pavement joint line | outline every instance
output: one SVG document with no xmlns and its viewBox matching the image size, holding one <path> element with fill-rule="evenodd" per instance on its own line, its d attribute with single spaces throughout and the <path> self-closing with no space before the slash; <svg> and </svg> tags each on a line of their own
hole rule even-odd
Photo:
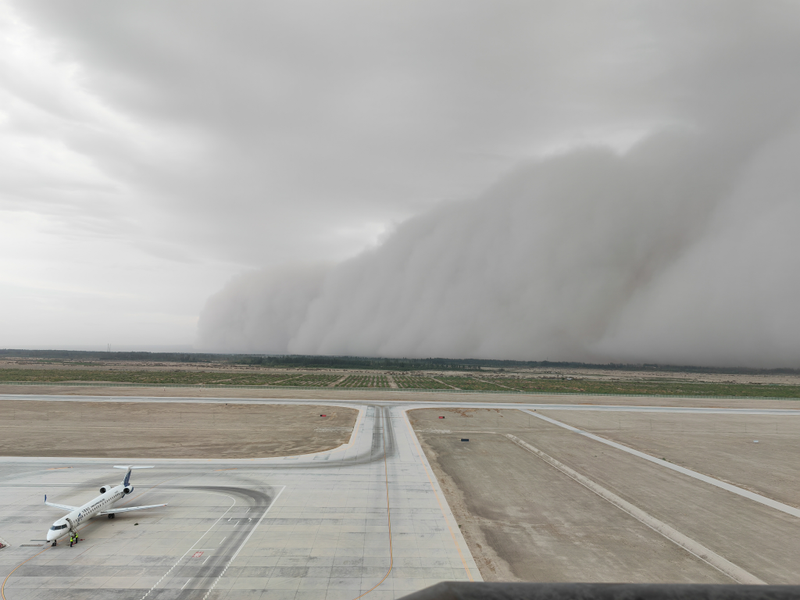
<svg viewBox="0 0 800 600">
<path fill-rule="evenodd" d="M 226 494 L 221 494 L 231 499 L 233 502 L 228 508 L 204 533 L 173 565 L 142 597 L 141 600 L 144 600 L 163 580 L 185 557 L 209 532 L 236 504 L 235 498 Z M 202 493 L 219 493 L 217 492 L 213 492 L 205 491 Z"/>
<path fill-rule="evenodd" d="M 393 547 L 391 521 L 391 510 L 389 492 L 388 463 L 386 452 L 386 430 L 389 425 L 386 424 L 386 412 L 384 411 L 383 415 L 384 421 L 384 425 L 381 430 L 382 434 L 384 460 L 385 482 L 387 510 L 388 535 L 389 539 L 390 565 L 384 577 L 374 586 L 354 599 L 357 600 L 368 594 L 378 588 L 389 576 L 393 568 Z"/>
<path fill-rule="evenodd" d="M 792 516 L 800 518 L 800 509 L 794 507 L 704 474 L 669 462 L 621 444 L 582 430 L 538 413 L 522 409 L 527 413 L 540 419 L 586 437 L 646 460 L 653 463 L 725 490 L 761 504 Z"/>
<path fill-rule="evenodd" d="M 512 434 L 503 434 L 512 442 L 531 453 L 616 507 L 685 550 L 718 570 L 738 583 L 752 585 L 767 585 L 765 582 L 706 547 L 617 495 L 590 479 Z"/>
<path fill-rule="evenodd" d="M 246 545 L 250 538 L 266 516 L 269 511 L 275 504 L 287 486 L 282 486 L 280 491 L 266 509 L 259 520 L 238 548 L 214 582 L 209 588 L 203 598 L 205 600 L 215 587 L 219 581 L 225 574 L 228 569 L 238 555 L 242 548 Z"/>
<path fill-rule="evenodd" d="M 408 420 L 407 409 L 402 411 L 402 416 L 411 435 L 412 443 L 417 453 L 440 509 L 443 517 L 450 533 L 464 568 L 470 581 L 474 581 L 473 577 L 464 557 L 453 530 L 448 519 L 443 505 L 432 479 L 421 449 L 421 445 Z"/>
</svg>

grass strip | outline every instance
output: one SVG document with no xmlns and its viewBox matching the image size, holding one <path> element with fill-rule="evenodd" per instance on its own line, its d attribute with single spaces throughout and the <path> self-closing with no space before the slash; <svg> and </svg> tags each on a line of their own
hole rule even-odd
<svg viewBox="0 0 800 600">
<path fill-rule="evenodd" d="M 662 381 L 657 380 L 635 381 L 505 377 L 478 378 L 467 376 L 439 376 L 440 381 L 465 391 L 540 393 L 562 393 L 612 395 L 768 398 L 800 398 L 800 385 L 739 383 L 730 382 Z M 46 383 L 108 383 L 112 384 L 250 386 L 323 388 L 340 379 L 342 374 L 311 374 L 298 377 L 290 373 L 235 373 L 192 371 L 160 371 L 65 369 L 0 369 L 0 383 L 21 383 L 25 384 Z M 340 388 L 366 388 L 389 389 L 388 379 L 382 374 L 354 374 L 348 376 L 335 387 Z M 432 391 L 444 391 L 442 384 L 428 377 L 394 375 L 394 379 L 400 389 Z"/>
</svg>

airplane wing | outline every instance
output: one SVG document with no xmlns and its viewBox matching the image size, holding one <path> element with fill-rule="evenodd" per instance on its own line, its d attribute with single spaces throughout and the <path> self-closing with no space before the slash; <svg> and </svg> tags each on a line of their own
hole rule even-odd
<svg viewBox="0 0 800 600">
<path fill-rule="evenodd" d="M 167 506 L 167 504 L 158 504 L 156 505 L 138 506 L 130 507 L 115 509 L 111 509 L 97 513 L 100 515 L 105 515 L 121 513 L 133 511 L 153 508 Z"/>
<path fill-rule="evenodd" d="M 47 497 L 45 494 L 45 498 L 44 503 L 49 506 L 50 506 L 71 512 L 77 509 L 78 507 L 49 502 L 47 501 Z"/>
</svg>

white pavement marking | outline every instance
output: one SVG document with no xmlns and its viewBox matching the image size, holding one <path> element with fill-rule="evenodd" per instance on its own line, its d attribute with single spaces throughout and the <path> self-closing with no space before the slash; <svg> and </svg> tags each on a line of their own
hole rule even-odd
<svg viewBox="0 0 800 600">
<path fill-rule="evenodd" d="M 613 493 L 592 480 L 584 476 L 552 457 L 510 433 L 504 435 L 519 446 L 531 452 L 555 468 L 661 535 L 731 578 L 735 581 L 742 584 L 767 584 L 765 582 L 706 547 Z"/>
<path fill-rule="evenodd" d="M 767 497 L 692 470 L 684 467 L 679 466 L 640 451 L 579 429 L 551 418 L 529 410 L 522 411 L 555 425 L 628 453 L 656 464 L 704 482 L 785 513 L 800 518 L 800 509 L 782 503 Z"/>
<path fill-rule="evenodd" d="M 232 503 L 228 508 L 206 531 L 197 541 L 190 546 L 190 547 L 162 577 L 158 581 L 155 585 L 142 596 L 141 600 L 144 600 L 163 580 L 185 557 L 208 533 L 233 507 L 236 503 L 236 499 L 226 494 L 221 494 L 231 499 Z M 203 493 L 216 493 L 214 492 L 200 492 Z"/>
<path fill-rule="evenodd" d="M 386 439 L 387 431 L 392 425 L 388 422 L 385 413 L 382 420 L 381 435 L 383 446 L 384 479 L 386 492 L 386 507 L 387 515 L 388 545 L 390 561 L 388 570 L 382 579 L 371 588 L 357 596 L 354 600 L 358 600 L 364 596 L 372 592 L 383 584 L 390 575 L 392 571 L 394 563 L 393 542 L 391 519 L 391 510 L 387 454 L 386 451 Z"/>
<path fill-rule="evenodd" d="M 0 394 L 0 399 L 53 402 L 136 403 L 164 403 L 185 402 L 197 404 L 218 404 L 222 403 L 247 405 L 270 404 L 278 404 L 319 405 L 337 407 L 354 408 L 363 411 L 364 406 L 402 406 L 406 408 L 458 408 L 462 407 L 481 408 L 588 411 L 678 413 L 761 415 L 773 415 L 800 416 L 800 405 L 792 400 L 783 400 L 792 403 L 798 408 L 724 408 L 702 407 L 576 404 L 513 402 L 496 402 L 401 400 L 353 400 L 319 399 L 315 400 L 282 398 L 255 398 L 251 399 L 220 397 L 207 398 L 187 397 L 166 397 L 162 398 L 141 396 L 119 397 L 91 396 L 62 396 L 11 394 Z M 677 401 L 686 400 L 697 401 L 699 397 L 684 397 L 676 396 L 669 399 Z M 596 395 L 570 394 L 574 398 L 596 398 Z M 781 399 L 761 398 L 749 400 L 778 401 Z"/>
<path fill-rule="evenodd" d="M 275 504 L 284 490 L 286 486 L 282 486 L 281 489 L 264 512 L 259 520 L 241 544 L 228 562 L 219 576 L 215 580 L 203 597 L 203 600 L 205 600 L 226 572 L 241 550 L 246 544 L 266 515 Z"/>
</svg>

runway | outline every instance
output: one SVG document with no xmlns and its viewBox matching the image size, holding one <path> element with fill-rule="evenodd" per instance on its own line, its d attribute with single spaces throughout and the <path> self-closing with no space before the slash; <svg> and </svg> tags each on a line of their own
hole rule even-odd
<svg viewBox="0 0 800 600">
<path fill-rule="evenodd" d="M 481 580 L 480 573 L 405 413 L 414 408 L 457 407 L 451 402 L 348 401 L 205 398 L 60 397 L 15 395 L 2 397 L 22 400 L 100 402 L 297 403 L 355 408 L 360 412 L 350 442 L 331 451 L 283 458 L 146 460 L 123 457 L 108 459 L 0 458 L 0 537 L 11 545 L 0 552 L 0 575 L 6 600 L 33 599 L 56 593 L 62 598 L 178 599 L 240 599 L 251 598 L 356 600 L 397 598 L 443 580 Z M 62 542 L 55 549 L 41 544 L 47 528 L 62 512 L 42 505 L 43 494 L 56 503 L 79 504 L 96 495 L 100 485 L 117 482 L 118 472 L 110 468 L 114 464 L 154 464 L 154 470 L 134 472 L 131 505 L 169 502 L 166 508 L 118 515 L 115 520 L 96 518 L 81 530 L 82 541 L 75 549 Z M 630 413 L 763 416 L 776 417 L 800 416 L 800 411 L 791 409 L 744 409 L 475 402 L 462 405 L 471 408 Z"/>
</svg>

